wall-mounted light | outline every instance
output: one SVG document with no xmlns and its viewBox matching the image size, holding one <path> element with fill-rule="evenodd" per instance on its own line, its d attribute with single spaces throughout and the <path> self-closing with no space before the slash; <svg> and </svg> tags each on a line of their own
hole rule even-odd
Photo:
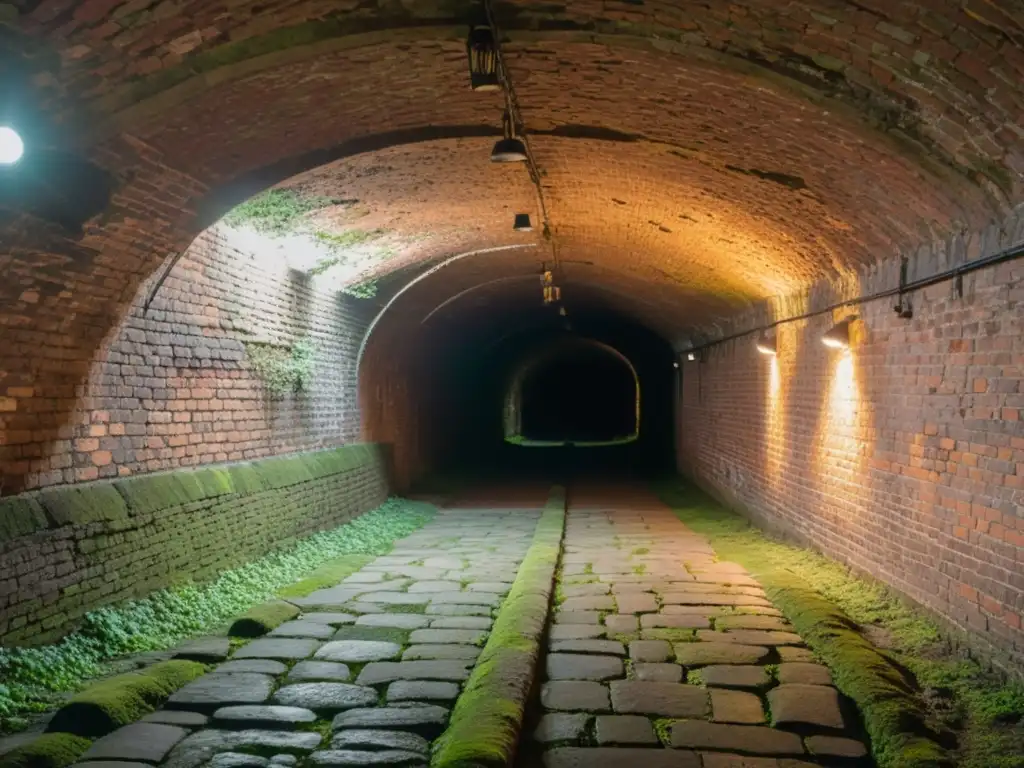
<svg viewBox="0 0 1024 768">
<path fill-rule="evenodd" d="M 694 352 L 691 352 L 687 353 L 687 361 L 692 362 L 696 361 L 697 357 L 695 353 Z"/>
<path fill-rule="evenodd" d="M 471 79 L 471 88 L 476 91 L 494 91 L 500 89 L 497 48 L 491 28 L 486 26 L 472 26 L 467 39 L 467 50 Z"/>
<path fill-rule="evenodd" d="M 491 162 L 525 162 L 527 158 L 526 148 L 523 142 L 515 137 L 514 130 L 510 113 L 506 110 L 503 116 L 503 127 L 504 137 L 496 142 L 491 153 Z"/>
<path fill-rule="evenodd" d="M 533 229 L 529 214 L 525 213 L 517 213 L 515 216 L 513 229 L 518 232 L 531 232 Z"/>
<path fill-rule="evenodd" d="M 17 131 L 9 126 L 0 126 L 0 165 L 12 165 L 20 161 L 24 153 L 24 143 L 21 137 Z"/>
<path fill-rule="evenodd" d="M 775 336 L 764 332 L 758 339 L 756 346 L 758 352 L 765 355 L 774 356 L 777 354 L 777 341 Z"/>
<path fill-rule="evenodd" d="M 850 326 L 853 321 L 856 320 L 856 316 L 850 316 L 836 324 L 822 336 L 822 343 L 831 348 L 842 349 L 847 349 L 850 345 Z"/>
</svg>

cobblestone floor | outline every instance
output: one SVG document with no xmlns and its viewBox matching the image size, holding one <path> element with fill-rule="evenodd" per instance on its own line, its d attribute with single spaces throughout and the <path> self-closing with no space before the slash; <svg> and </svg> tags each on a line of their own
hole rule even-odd
<svg viewBox="0 0 1024 768">
<path fill-rule="evenodd" d="M 215 670 L 176 692 L 162 710 L 96 741 L 80 763 L 83 768 L 141 768 L 158 764 L 174 768 L 285 768 L 301 761 L 314 766 L 419 766 L 428 764 L 430 742 L 444 730 L 451 709 L 484 644 L 496 613 L 530 544 L 547 488 L 515 508 L 481 508 L 471 499 L 458 508 L 441 511 L 433 521 L 336 586 L 293 601 L 304 609 L 302 615 L 265 636 L 233 649 L 224 637 L 204 638 L 183 646 L 179 656 L 219 662 Z"/>
<path fill-rule="evenodd" d="M 543 715 L 532 737 L 545 746 L 543 761 L 548 768 L 633 768 L 787 768 L 870 765 L 863 743 L 855 738 L 856 717 L 831 684 L 831 679 L 765 595 L 761 585 L 737 564 L 719 561 L 705 538 L 691 531 L 652 496 L 641 491 L 571 493 L 557 606 L 549 638 L 542 690 Z"/>
</svg>

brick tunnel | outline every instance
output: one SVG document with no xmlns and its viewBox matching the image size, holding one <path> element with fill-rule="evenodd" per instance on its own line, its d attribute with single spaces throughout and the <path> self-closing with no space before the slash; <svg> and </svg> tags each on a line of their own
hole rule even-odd
<svg viewBox="0 0 1024 768">
<path fill-rule="evenodd" d="M 0 689 L 0 768 L 411 765 L 786 767 L 827 766 L 1022 768 L 1024 760 L 1024 10 L 1020 0 L 755 0 L 725 4 L 679 0 L 380 2 L 209 0 L 16 0 L 0 4 Z"/>
</svg>

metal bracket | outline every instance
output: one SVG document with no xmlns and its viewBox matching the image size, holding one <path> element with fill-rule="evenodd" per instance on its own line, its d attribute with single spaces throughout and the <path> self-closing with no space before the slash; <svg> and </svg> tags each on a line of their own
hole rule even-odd
<svg viewBox="0 0 1024 768">
<path fill-rule="evenodd" d="M 913 317 L 913 310 L 908 297 L 904 294 L 904 290 L 908 282 L 908 265 L 909 261 L 907 257 L 902 257 L 900 265 L 899 290 L 897 302 L 893 309 L 897 316 L 904 319 L 909 319 Z"/>
</svg>

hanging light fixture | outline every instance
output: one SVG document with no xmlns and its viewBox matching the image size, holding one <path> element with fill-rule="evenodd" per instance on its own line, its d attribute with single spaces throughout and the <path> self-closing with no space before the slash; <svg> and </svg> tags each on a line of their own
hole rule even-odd
<svg viewBox="0 0 1024 768">
<path fill-rule="evenodd" d="M 526 148 L 523 142 L 515 136 L 510 112 L 506 110 L 503 115 L 503 129 L 504 137 L 495 143 L 491 155 L 491 162 L 523 162 L 527 160 Z"/>
<path fill-rule="evenodd" d="M 492 30 L 489 26 L 471 26 L 467 40 L 467 50 L 471 79 L 471 88 L 475 91 L 494 91 L 500 89 L 497 48 Z"/>
<path fill-rule="evenodd" d="M 543 302 L 546 305 L 559 301 L 561 297 L 560 291 L 560 287 L 554 284 L 553 273 L 549 270 L 545 269 L 541 275 L 541 279 Z"/>
<path fill-rule="evenodd" d="M 515 216 L 513 230 L 519 232 L 531 232 L 533 229 L 529 214 L 525 213 L 517 213 Z"/>
<path fill-rule="evenodd" d="M 756 345 L 758 352 L 765 355 L 775 356 L 777 353 L 777 341 L 775 336 L 764 332 L 759 338 Z"/>
<path fill-rule="evenodd" d="M 848 349 L 850 345 L 850 326 L 853 321 L 857 319 L 856 316 L 850 316 L 836 324 L 822 336 L 822 342 L 828 347 L 840 349 Z"/>
</svg>

